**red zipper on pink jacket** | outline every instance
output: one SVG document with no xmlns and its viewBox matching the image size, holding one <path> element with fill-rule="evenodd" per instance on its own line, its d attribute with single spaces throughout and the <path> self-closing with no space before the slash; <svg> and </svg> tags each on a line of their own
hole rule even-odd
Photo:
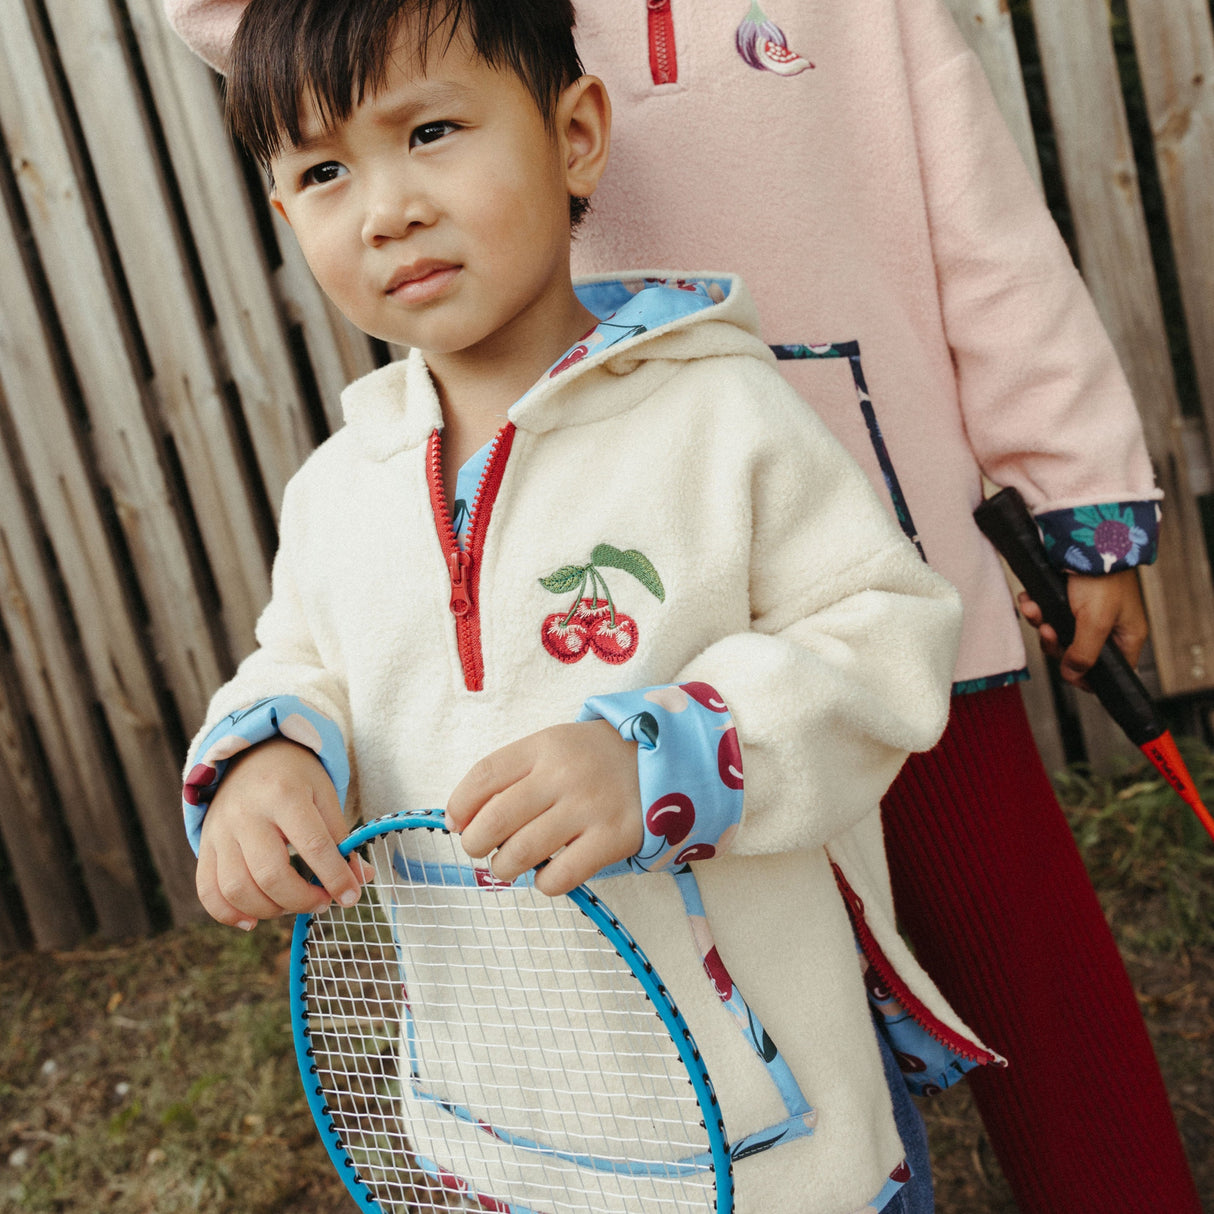
<svg viewBox="0 0 1214 1214">
<path fill-rule="evenodd" d="M 479 574 L 486 533 L 496 498 L 501 485 L 515 430 L 513 423 L 507 423 L 494 439 L 474 501 L 464 549 L 460 549 L 456 538 L 442 480 L 442 431 L 436 428 L 429 439 L 427 467 L 429 490 L 436 528 L 447 566 L 451 590 L 449 608 L 454 618 L 458 649 L 466 687 L 470 692 L 483 690 L 484 669 L 479 608 Z"/>
<path fill-rule="evenodd" d="M 649 55 L 652 78 L 655 85 L 675 83 L 678 78 L 677 56 L 672 9 L 672 0 L 646 0 L 648 13 Z"/>
</svg>

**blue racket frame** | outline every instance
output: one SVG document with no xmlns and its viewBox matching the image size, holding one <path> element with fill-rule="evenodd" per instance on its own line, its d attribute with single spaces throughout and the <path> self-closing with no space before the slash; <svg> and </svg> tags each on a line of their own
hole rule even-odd
<svg viewBox="0 0 1214 1214">
<path fill-rule="evenodd" d="M 623 958 L 645 992 L 666 1029 L 682 1061 L 704 1118 L 716 1181 L 716 1214 L 731 1214 L 734 1205 L 731 1153 L 717 1097 L 692 1033 L 653 966 L 630 933 L 593 891 L 581 884 L 567 895 Z M 314 914 L 296 915 L 292 939 L 289 981 L 292 1029 L 297 1062 L 307 1101 L 329 1158 L 363 1214 L 385 1214 L 382 1206 L 370 1191 L 344 1147 L 325 1100 L 323 1088 L 316 1084 L 306 1003 L 307 945 Z M 379 817 L 354 830 L 339 846 L 344 857 L 383 834 L 408 829 L 436 830 L 449 835 L 442 811 L 429 809 L 405 811 Z M 530 1214 L 522 1207 L 511 1207 L 518 1214 Z"/>
</svg>

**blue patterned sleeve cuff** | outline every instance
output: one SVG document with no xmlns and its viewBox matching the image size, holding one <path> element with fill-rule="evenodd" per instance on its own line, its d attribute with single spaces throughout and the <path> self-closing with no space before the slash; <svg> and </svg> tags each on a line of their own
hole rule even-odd
<svg viewBox="0 0 1214 1214">
<path fill-rule="evenodd" d="M 212 729 L 196 749 L 194 760 L 183 786 L 183 809 L 188 840 L 195 853 L 199 850 L 202 825 L 206 812 L 233 758 L 256 744 L 280 736 L 305 746 L 317 755 L 332 781 L 343 808 L 349 784 L 350 773 L 345 744 L 340 729 L 328 718 L 294 696 L 285 695 L 265 699 L 227 716 Z"/>
<path fill-rule="evenodd" d="M 742 757 L 737 735 L 728 708 L 712 687 L 704 683 L 687 683 L 591 697 L 576 716 L 579 721 L 606 719 L 626 740 L 638 742 L 638 770 L 645 835 L 641 850 L 627 862 L 627 870 L 650 871 L 675 868 L 688 862 L 707 859 L 729 850 L 743 813 Z"/>
<path fill-rule="evenodd" d="M 1056 569 L 1090 575 L 1104 575 L 1152 563 L 1156 560 L 1160 510 L 1158 501 L 1148 500 L 1102 504 L 1048 511 L 1036 515 L 1049 561 Z"/>
</svg>

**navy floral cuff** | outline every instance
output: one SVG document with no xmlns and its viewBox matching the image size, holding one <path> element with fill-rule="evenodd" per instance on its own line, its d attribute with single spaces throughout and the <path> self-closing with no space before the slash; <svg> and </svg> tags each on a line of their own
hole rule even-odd
<svg viewBox="0 0 1214 1214">
<path fill-rule="evenodd" d="M 576 718 L 581 721 L 605 718 L 626 740 L 638 742 L 638 771 L 646 837 L 639 852 L 625 863 L 629 871 L 670 870 L 694 861 L 705 860 L 728 850 L 741 820 L 743 804 L 742 758 L 737 733 L 727 707 L 712 687 L 704 683 L 686 683 L 592 697 L 586 701 Z"/>
<path fill-rule="evenodd" d="M 1152 563 L 1156 560 L 1160 509 L 1158 501 L 1148 500 L 1091 505 L 1043 512 L 1035 516 L 1050 563 L 1061 570 L 1091 575 L 1109 574 Z"/>
<path fill-rule="evenodd" d="M 183 809 L 187 836 L 194 853 L 198 852 L 204 816 L 232 759 L 256 744 L 280 736 L 305 746 L 316 753 L 332 781 L 343 808 L 349 784 L 350 772 L 344 741 L 339 728 L 328 718 L 294 696 L 284 695 L 264 699 L 225 717 L 210 731 L 197 748 L 194 761 L 183 786 Z"/>
</svg>

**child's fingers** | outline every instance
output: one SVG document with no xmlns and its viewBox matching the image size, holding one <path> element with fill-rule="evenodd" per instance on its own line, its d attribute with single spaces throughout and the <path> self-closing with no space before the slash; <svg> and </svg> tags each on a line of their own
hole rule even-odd
<svg viewBox="0 0 1214 1214">
<path fill-rule="evenodd" d="M 336 793 L 322 786 L 315 794 L 317 804 L 303 807 L 283 823 L 287 839 L 331 899 L 344 906 L 354 905 L 360 895 L 359 868 L 341 855 L 337 845 L 346 833 Z M 277 870 L 269 875 L 275 882 L 275 889 L 262 888 L 272 896 L 277 897 L 277 889 L 282 887 L 284 875 Z"/>
<path fill-rule="evenodd" d="M 1034 628 L 1040 628 L 1043 621 L 1043 615 L 1039 606 L 1025 591 L 1020 591 L 1017 597 L 1017 604 L 1024 619 Z"/>
<path fill-rule="evenodd" d="M 205 837 L 199 855 L 196 884 L 203 907 L 218 921 L 247 930 L 258 920 L 276 917 L 290 910 L 314 910 L 328 903 L 327 896 L 304 880 L 292 867 L 281 838 L 260 841 L 250 837 L 248 855 L 234 838 L 221 835 L 212 842 Z"/>
<path fill-rule="evenodd" d="M 494 751 L 474 764 L 452 793 L 446 809 L 448 828 L 461 834 L 488 802 L 526 777 L 534 767 L 534 748 L 531 737 L 527 737 Z"/>
<path fill-rule="evenodd" d="M 536 873 L 535 886 L 541 893 L 550 896 L 565 894 L 577 886 L 591 879 L 604 865 L 622 857 L 605 857 L 591 835 L 584 835 L 569 842 L 567 846 L 552 857 L 546 865 Z M 496 875 L 497 867 L 496 861 L 493 867 Z"/>
<path fill-rule="evenodd" d="M 461 845 L 471 858 L 482 858 L 509 843 L 532 822 L 544 816 L 549 817 L 554 799 L 535 778 L 526 778 L 493 796 L 479 808 L 476 814 L 460 833 Z M 521 856 L 532 854 L 533 847 L 525 846 L 521 837 L 514 848 Z M 533 863 L 545 858 L 550 852 L 538 856 Z M 549 822 L 550 829 L 557 824 Z"/>
<path fill-rule="evenodd" d="M 1148 632 L 1146 617 L 1135 573 L 1130 570 L 1102 577 L 1072 577 L 1068 584 L 1068 597 L 1076 622 L 1075 637 L 1063 657 L 1063 673 L 1072 681 L 1081 677 L 1097 659 L 1105 642 L 1112 639 L 1132 666 L 1136 664 Z"/>
<path fill-rule="evenodd" d="M 234 905 L 220 892 L 216 869 L 217 860 L 214 851 L 206 847 L 200 852 L 196 874 L 196 888 L 200 902 L 208 914 L 218 922 L 247 931 L 255 926 L 259 916 Z"/>
<path fill-rule="evenodd" d="M 568 843 L 573 834 L 560 813 L 550 810 L 535 816 L 506 837 L 492 854 L 490 866 L 494 877 L 503 881 L 512 881 L 520 875 L 547 860 Z"/>
</svg>

